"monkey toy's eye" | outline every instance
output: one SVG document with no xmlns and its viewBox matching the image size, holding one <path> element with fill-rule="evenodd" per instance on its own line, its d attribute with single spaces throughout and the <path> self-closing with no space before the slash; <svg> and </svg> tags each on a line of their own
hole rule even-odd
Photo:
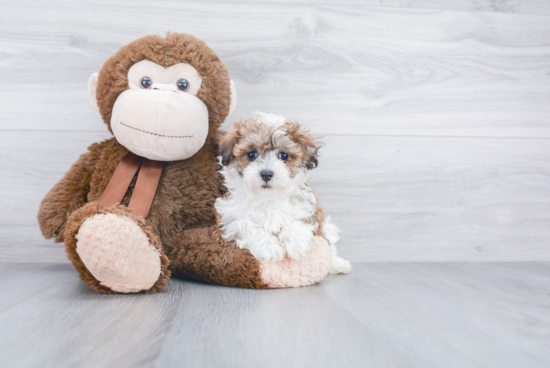
<svg viewBox="0 0 550 368">
<path fill-rule="evenodd" d="M 145 89 L 150 89 L 152 85 L 152 80 L 148 77 L 143 77 L 141 80 L 141 87 Z"/>
<path fill-rule="evenodd" d="M 282 160 L 283 161 L 289 160 L 288 159 L 289 157 L 287 153 L 283 152 L 281 152 L 278 154 L 278 158 Z"/>
<path fill-rule="evenodd" d="M 256 159 L 257 157 L 257 152 L 253 151 L 252 151 L 247 154 L 248 159 L 252 161 Z"/>
<path fill-rule="evenodd" d="M 180 79 L 179 81 L 178 79 L 177 85 L 178 89 L 182 91 L 187 91 L 189 88 L 189 82 L 185 79 Z"/>
</svg>

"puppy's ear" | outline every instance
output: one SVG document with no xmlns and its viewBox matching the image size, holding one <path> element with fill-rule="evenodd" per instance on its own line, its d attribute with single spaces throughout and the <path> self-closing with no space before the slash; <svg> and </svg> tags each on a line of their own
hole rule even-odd
<svg viewBox="0 0 550 368">
<path fill-rule="evenodd" d="M 236 130 L 231 130 L 233 131 L 228 131 L 224 133 L 219 136 L 219 154 L 222 159 L 221 161 L 224 166 L 228 165 L 234 157 L 233 153 L 233 149 L 234 145 L 238 142 L 241 137 L 240 131 Z"/>
<path fill-rule="evenodd" d="M 317 138 L 311 135 L 307 129 L 301 126 L 298 123 L 288 122 L 285 125 L 287 133 L 293 141 L 302 146 L 305 151 L 306 155 L 305 160 L 305 165 L 307 169 L 315 169 L 318 165 L 318 152 L 322 145 Z"/>
<path fill-rule="evenodd" d="M 308 159 L 306 162 L 306 168 L 310 170 L 317 167 L 318 165 L 318 151 L 320 147 L 318 144 L 314 146 L 308 146 L 307 150 L 308 154 Z"/>
</svg>

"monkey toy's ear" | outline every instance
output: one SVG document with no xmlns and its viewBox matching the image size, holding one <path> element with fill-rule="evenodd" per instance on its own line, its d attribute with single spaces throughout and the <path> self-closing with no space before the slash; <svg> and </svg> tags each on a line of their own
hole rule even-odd
<svg viewBox="0 0 550 368">
<path fill-rule="evenodd" d="M 98 103 L 97 102 L 96 93 L 98 81 L 98 73 L 93 73 L 90 77 L 88 83 L 88 89 L 89 99 L 92 106 L 95 110 L 99 111 Z"/>
<path fill-rule="evenodd" d="M 229 114 L 227 115 L 230 115 L 234 110 L 236 106 L 237 102 L 237 94 L 234 81 L 232 79 L 230 83 L 231 95 L 231 100 Z"/>
</svg>

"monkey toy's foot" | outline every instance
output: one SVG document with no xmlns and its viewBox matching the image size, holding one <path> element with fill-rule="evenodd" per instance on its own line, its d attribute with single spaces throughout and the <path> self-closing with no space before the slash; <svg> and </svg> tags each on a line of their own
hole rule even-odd
<svg viewBox="0 0 550 368">
<path fill-rule="evenodd" d="M 84 221 L 76 236 L 77 240 L 76 251 L 92 275 L 104 286 L 118 292 L 137 292 L 150 289 L 159 278 L 161 270 L 160 253 L 151 245 L 147 236 L 135 222 L 126 217 L 120 217 L 114 214 L 96 214 Z"/>
<path fill-rule="evenodd" d="M 167 268 L 169 261 L 163 253 L 159 238 L 150 232 L 150 228 L 144 225 L 144 221 L 141 217 L 133 215 L 124 207 L 116 205 L 111 207 L 105 208 L 96 202 L 92 202 L 74 213 L 69 220 L 65 237 L 67 252 L 70 259 L 84 281 L 98 291 L 109 293 L 117 292 L 122 293 L 153 292 L 163 289 L 168 282 L 169 272 Z"/>
</svg>

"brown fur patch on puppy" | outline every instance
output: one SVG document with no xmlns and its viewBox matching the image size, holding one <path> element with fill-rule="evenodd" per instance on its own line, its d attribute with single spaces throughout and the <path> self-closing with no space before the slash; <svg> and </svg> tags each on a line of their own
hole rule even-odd
<svg viewBox="0 0 550 368">
<path fill-rule="evenodd" d="M 321 146 L 317 138 L 312 136 L 307 129 L 296 123 L 288 122 L 280 129 L 286 132 L 291 141 L 295 142 L 297 144 L 295 156 L 299 157 L 305 162 L 308 169 L 312 169 L 318 167 L 318 151 Z"/>
<path fill-rule="evenodd" d="M 317 138 L 313 137 L 306 128 L 295 122 L 287 121 L 279 126 L 273 126 L 263 123 L 259 124 L 255 118 L 245 120 L 235 121 L 230 125 L 230 130 L 219 138 L 220 155 L 222 156 L 222 164 L 226 165 L 235 160 L 243 171 L 251 163 L 247 155 L 250 151 L 256 151 L 259 155 L 272 150 L 288 153 L 289 157 L 285 163 L 293 176 L 300 168 L 314 169 L 318 164 L 318 151 L 321 146 Z"/>
</svg>

